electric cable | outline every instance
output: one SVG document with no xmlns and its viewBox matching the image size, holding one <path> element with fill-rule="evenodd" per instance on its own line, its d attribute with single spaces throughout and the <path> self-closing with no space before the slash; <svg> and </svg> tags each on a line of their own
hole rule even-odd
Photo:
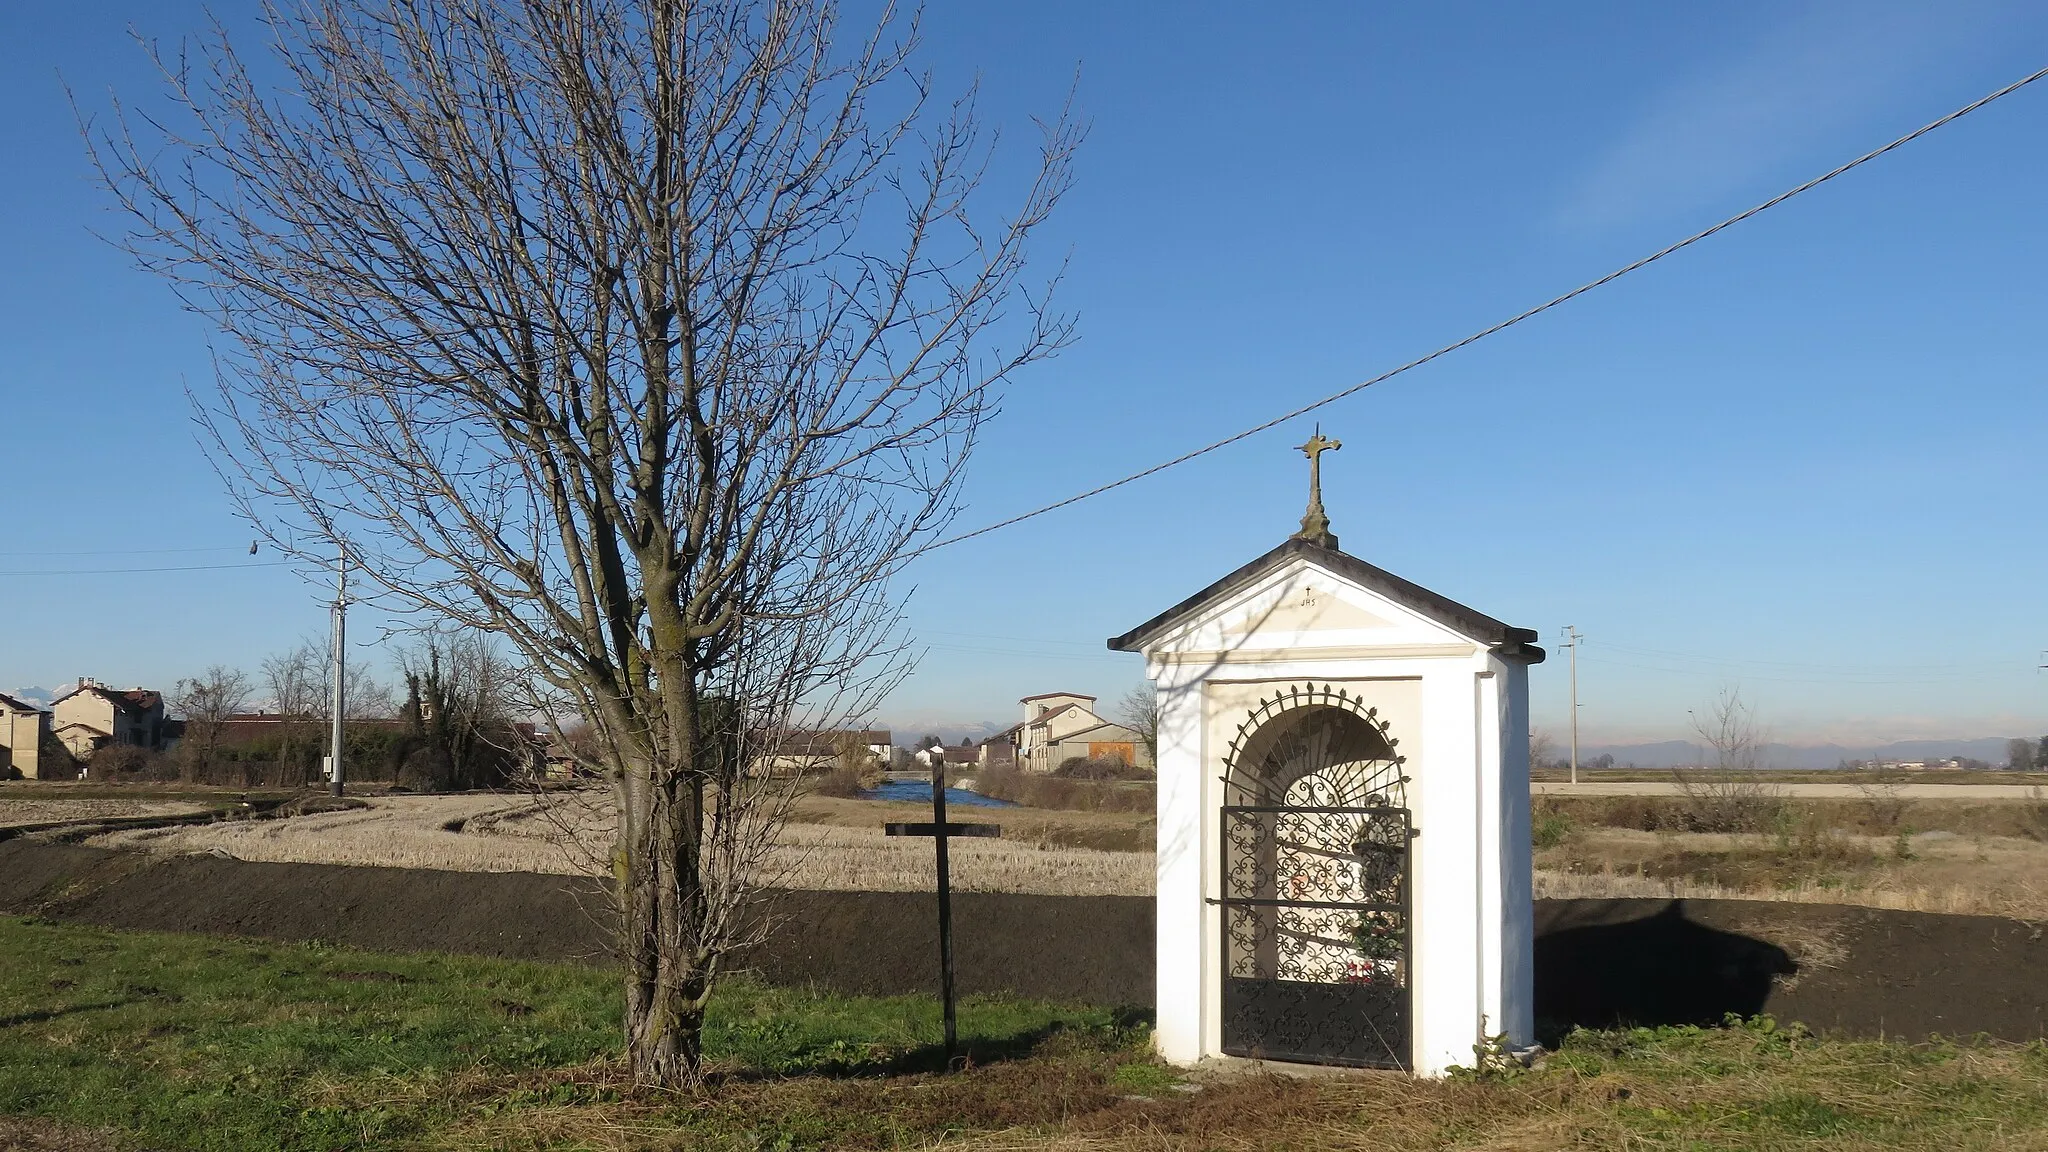
<svg viewBox="0 0 2048 1152">
<path fill-rule="evenodd" d="M 1045 506 L 919 548 L 904 559 L 913 559 L 927 552 L 985 535 L 1057 510 L 1151 476 L 1279 426 L 1480 341 L 1617 280 L 1781 204 L 2047 77 L 2046 67 L 1774 197 L 1629 264 L 1498 323 L 1388 371 L 1245 430 L 1143 470 Z"/>
<path fill-rule="evenodd" d="M 0 577 L 23 576 L 53 576 L 167 573 L 277 567 L 293 565 L 296 561 L 263 561 L 251 563 L 129 568 L 22 570 L 0 570 Z"/>
<path fill-rule="evenodd" d="M 12 559 L 81 556 L 134 556 L 185 553 L 248 552 L 246 545 L 226 546 L 182 547 L 172 548 L 82 550 L 21 551 L 0 551 L 0 559 Z"/>
</svg>

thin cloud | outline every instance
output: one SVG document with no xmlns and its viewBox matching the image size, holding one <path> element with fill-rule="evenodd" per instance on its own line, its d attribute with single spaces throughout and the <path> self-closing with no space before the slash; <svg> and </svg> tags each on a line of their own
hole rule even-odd
<svg viewBox="0 0 2048 1152">
<path fill-rule="evenodd" d="M 1875 140 L 1845 139 L 1846 129 L 1932 71 L 1995 43 L 1999 31 L 2017 12 L 2010 4 L 1964 3 L 1929 5 L 1832 2 L 1810 4 L 1757 39 L 1746 51 L 1676 81 L 1652 98 L 1635 121 L 1595 162 L 1569 192 L 1558 215 L 1560 225 L 1574 229 L 1602 228 L 1723 207 L 1770 190 L 1765 185 L 1792 175 L 1795 162 L 1808 160 L 1823 143 L 1841 144 L 1821 159 L 1839 160 Z"/>
</svg>

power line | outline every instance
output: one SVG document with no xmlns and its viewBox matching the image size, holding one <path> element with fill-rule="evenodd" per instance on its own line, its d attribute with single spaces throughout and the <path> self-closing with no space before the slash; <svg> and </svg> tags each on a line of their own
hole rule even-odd
<svg viewBox="0 0 2048 1152">
<path fill-rule="evenodd" d="M 264 561 L 249 563 L 177 566 L 86 569 L 15 570 L 0 570 L 0 577 L 25 576 L 53 576 L 166 573 L 276 567 L 293 565 L 296 561 Z"/>
<path fill-rule="evenodd" d="M 1646 664 L 1589 655 L 1584 657 L 1587 662 L 1608 667 L 1657 672 L 1672 675 L 1700 677 L 1728 677 L 1732 675 L 1744 682 L 1753 682 L 1874 687 L 1928 685 L 1963 685 L 2004 680 L 2011 674 L 1993 670 L 1932 676 L 1913 676 L 1909 668 L 1868 674 L 1849 669 L 1826 675 L 1792 675 L 1733 673 L 1727 668 L 1674 667 L 1667 664 Z"/>
<path fill-rule="evenodd" d="M 1909 663 L 1882 665 L 1860 660 L 1846 663 L 1825 663 L 1798 661 L 1786 661 L 1745 657 L 1727 657 L 1643 647 L 1619 643 L 1606 642 L 1595 646 L 1599 649 L 1661 660 L 1673 660 L 1741 667 L 1757 666 L 1797 670 L 1831 672 L 1844 670 L 1883 673 L 1889 671 L 1934 672 L 1956 671 L 1977 672 L 1984 668 L 1984 662 Z"/>
<path fill-rule="evenodd" d="M 191 547 L 144 549 L 124 549 L 56 551 L 16 551 L 0 552 L 0 558 L 12 559 L 81 556 L 150 555 L 231 552 L 247 552 L 246 546 L 209 546 L 205 547 Z"/>
<path fill-rule="evenodd" d="M 1245 430 L 1143 470 L 1067 498 L 975 530 L 934 542 L 912 553 L 911 557 L 1000 530 L 1107 492 L 1164 471 L 1273 428 L 1459 350 L 1606 285 L 1800 195 L 2048 76 L 2046 67 L 1793 188 L 1610 273 L 1498 323 L 1381 374 Z"/>
</svg>

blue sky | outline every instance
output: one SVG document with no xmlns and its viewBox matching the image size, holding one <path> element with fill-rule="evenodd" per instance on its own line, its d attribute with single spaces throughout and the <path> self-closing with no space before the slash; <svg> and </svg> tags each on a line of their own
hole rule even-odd
<svg viewBox="0 0 2048 1152">
<path fill-rule="evenodd" d="M 2044 389 L 2048 81 L 1788 205 L 1569 306 L 1320 413 L 1345 449 L 1326 459 L 1326 503 L 1347 550 L 1517 625 L 1586 632 L 1579 677 L 1588 739 L 1669 738 L 1722 685 L 1740 684 L 1782 740 L 2037 734 L 2048 727 L 2048 516 L 2048 389 Z M 1080 342 L 1014 385 L 970 472 L 965 529 L 1139 468 L 1370 376 L 1621 265 L 2048 63 L 2048 8 L 2014 4 L 1177 5 L 1039 3 L 940 4 L 928 15 L 925 57 L 944 89 L 981 77 L 985 112 L 1023 152 L 1033 115 L 1054 112 L 1078 70 L 1078 104 L 1092 125 L 1075 192 L 1040 251 L 1072 258 L 1064 302 L 1080 315 Z M 99 110 L 109 89 L 145 96 L 152 78 L 126 27 L 170 40 L 201 26 L 198 4 L 106 2 L 0 7 L 0 397 L 0 456 L 11 496 L 0 558 L 0 689 L 96 677 L 157 686 L 216 661 L 247 666 L 325 626 L 324 589 L 288 567 L 258 567 L 193 437 L 181 388 L 208 380 L 207 328 L 90 232 L 117 224 L 90 178 L 62 83 Z M 911 616 L 928 653 L 885 716 L 899 727 L 1009 719 L 1019 696 L 1058 688 L 1118 697 L 1142 675 L 1135 657 L 1105 653 L 1104 641 L 1283 539 L 1302 510 L 1304 420 L 1094 501 L 919 560 Z M 1532 677 L 1537 724 L 1563 729 L 1565 665 L 1555 658 Z M 84 570 L 233 563 L 239 570 L 99 575 Z M 361 658 L 381 660 L 374 621 L 363 621 Z M 253 6 L 221 0 L 212 7 L 232 24 Z"/>
</svg>

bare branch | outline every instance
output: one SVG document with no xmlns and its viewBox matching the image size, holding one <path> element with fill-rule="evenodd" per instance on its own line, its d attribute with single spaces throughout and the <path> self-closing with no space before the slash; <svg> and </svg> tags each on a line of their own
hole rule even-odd
<svg viewBox="0 0 2048 1152">
<path fill-rule="evenodd" d="M 217 388 L 197 403 L 207 446 L 239 506 L 288 555 L 320 559 L 341 539 L 391 607 L 488 633 L 589 724 L 593 755 L 615 784 L 620 842 L 610 866 L 621 907 L 631 1056 L 640 1076 L 671 1085 L 695 1075 L 704 999 L 738 935 L 789 787 L 747 773 L 756 735 L 862 717 L 907 668 L 892 578 L 953 515 L 961 471 L 1005 381 L 1071 338 L 1070 320 L 1048 307 L 1052 282 L 1026 282 L 1027 242 L 1065 194 L 1080 130 L 1067 114 L 1044 127 L 1037 170 L 1008 214 L 984 220 L 980 184 L 990 154 L 971 94 L 935 112 L 928 79 L 909 71 L 917 26 L 886 17 L 846 53 L 834 50 L 835 9 L 819 0 L 309 0 L 265 9 L 282 83 L 259 79 L 223 30 L 158 61 L 176 116 L 159 121 L 122 113 L 87 133 L 94 160 L 132 222 L 125 246 L 221 327 Z"/>
</svg>

